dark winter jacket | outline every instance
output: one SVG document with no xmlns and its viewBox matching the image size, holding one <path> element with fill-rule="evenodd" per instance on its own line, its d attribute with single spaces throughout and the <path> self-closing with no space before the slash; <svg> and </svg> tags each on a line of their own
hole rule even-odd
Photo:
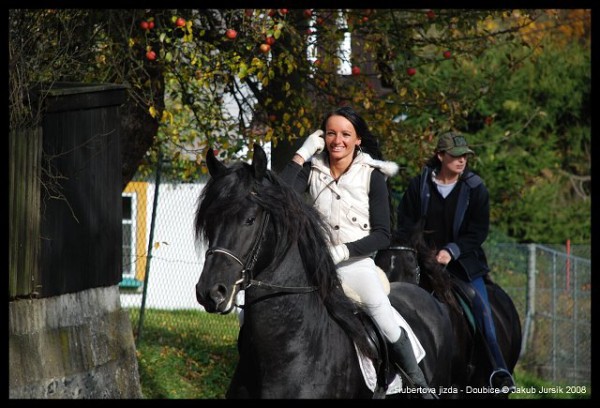
<svg viewBox="0 0 600 408">
<path fill-rule="evenodd" d="M 398 207 L 396 233 L 401 242 L 408 243 L 414 229 L 423 217 L 426 224 L 439 226 L 443 224 L 447 225 L 448 230 L 436 235 L 444 235 L 448 237 L 448 241 L 435 243 L 425 237 L 429 246 L 437 250 L 446 249 L 452 255 L 452 261 L 446 266 L 450 272 L 464 280 L 471 280 L 489 273 L 489 268 L 486 257 L 482 246 L 487 237 L 489 229 L 489 193 L 482 180 L 479 176 L 468 170 L 461 176 L 453 191 L 447 198 L 451 198 L 450 203 L 446 204 L 456 206 L 453 210 L 453 220 L 428 219 L 432 194 L 438 194 L 435 184 L 431 179 L 433 168 L 425 166 L 420 176 L 413 178 L 404 194 Z"/>
</svg>

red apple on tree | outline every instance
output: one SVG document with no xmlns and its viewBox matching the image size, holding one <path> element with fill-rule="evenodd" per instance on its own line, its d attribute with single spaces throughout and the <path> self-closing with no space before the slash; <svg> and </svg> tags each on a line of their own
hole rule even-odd
<svg viewBox="0 0 600 408">
<path fill-rule="evenodd" d="M 448 59 L 452 57 L 450 56 L 452 56 L 450 51 L 448 50 L 444 51 L 443 54 L 444 58 Z"/>
<path fill-rule="evenodd" d="M 416 68 L 412 67 L 411 67 L 407 69 L 407 73 L 410 77 L 411 76 L 415 75 L 417 71 Z"/>
<path fill-rule="evenodd" d="M 226 33 L 226 37 L 230 39 L 235 39 L 237 36 L 237 31 L 233 29 L 227 29 L 225 35 Z"/>
<path fill-rule="evenodd" d="M 149 23 L 146 21 L 141 21 L 140 24 L 140 28 L 142 28 L 144 30 L 148 30 L 149 28 Z"/>
<path fill-rule="evenodd" d="M 352 75 L 360 75 L 361 71 L 360 67 L 356 66 L 353 66 L 352 69 Z"/>
<path fill-rule="evenodd" d="M 269 44 L 265 43 L 264 43 L 260 45 L 260 51 L 263 53 L 268 53 L 270 51 L 271 47 Z"/>
<path fill-rule="evenodd" d="M 175 23 L 177 27 L 181 27 L 185 26 L 186 22 L 186 20 L 184 18 L 180 17 L 178 19 L 177 17 L 176 23 Z"/>
<path fill-rule="evenodd" d="M 154 61 L 156 59 L 156 55 L 155 51 L 151 50 L 148 50 L 146 53 L 146 58 L 151 61 Z"/>
<path fill-rule="evenodd" d="M 436 15 L 434 11 L 430 9 L 431 10 L 428 10 L 426 14 L 427 16 L 430 20 L 434 19 Z"/>
<path fill-rule="evenodd" d="M 275 42 L 275 38 L 273 36 L 270 36 L 266 37 L 266 43 L 269 45 L 273 45 Z"/>
<path fill-rule="evenodd" d="M 148 21 L 148 29 L 153 29 L 155 26 L 155 24 L 153 20 L 149 20 L 151 21 Z"/>
<path fill-rule="evenodd" d="M 304 17 L 307 18 L 311 18 L 312 16 L 312 9 L 305 9 L 303 12 Z"/>
</svg>

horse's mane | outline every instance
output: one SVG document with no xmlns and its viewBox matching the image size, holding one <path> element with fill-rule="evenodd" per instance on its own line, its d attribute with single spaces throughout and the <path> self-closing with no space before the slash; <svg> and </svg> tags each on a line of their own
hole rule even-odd
<svg viewBox="0 0 600 408">
<path fill-rule="evenodd" d="M 423 222 L 419 222 L 414 228 L 411 234 L 409 245 L 416 250 L 418 263 L 421 269 L 421 286 L 434 294 L 440 301 L 459 311 L 459 306 L 456 300 L 453 289 L 452 277 L 445 267 L 436 261 L 436 254 L 434 250 L 428 247 L 425 241 L 423 232 L 424 230 Z"/>
<path fill-rule="evenodd" d="M 309 284 L 318 287 L 319 298 L 333 319 L 341 325 L 360 350 L 367 355 L 371 355 L 366 339 L 364 326 L 356 310 L 361 307 L 345 295 L 328 249 L 326 237 L 326 226 L 320 214 L 276 174 L 268 169 L 261 183 L 255 179 L 253 169 L 249 164 L 240 162 L 230 165 L 225 173 L 209 180 L 201 193 L 195 224 L 196 239 L 201 235 L 206 239 L 208 233 L 221 219 L 239 211 L 247 205 L 249 199 L 270 213 L 270 221 L 277 237 L 274 250 L 275 256 L 271 263 L 272 268 L 279 265 L 284 259 L 288 251 L 293 245 L 297 245 L 300 253 Z"/>
</svg>

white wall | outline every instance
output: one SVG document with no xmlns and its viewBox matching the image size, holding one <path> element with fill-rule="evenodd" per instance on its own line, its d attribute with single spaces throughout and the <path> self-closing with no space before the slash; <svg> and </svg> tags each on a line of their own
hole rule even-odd
<svg viewBox="0 0 600 408">
<path fill-rule="evenodd" d="M 165 183 L 160 185 L 158 203 L 153 242 L 152 256 L 149 260 L 150 264 L 146 304 L 146 308 L 171 309 L 203 309 L 196 301 L 195 292 L 195 285 L 200 275 L 204 259 L 204 250 L 196 252 L 193 228 L 197 201 L 204 184 L 177 184 Z M 152 182 L 148 187 L 147 206 L 147 228 L 146 247 L 150 231 L 155 186 Z M 123 307 L 137 307 L 141 305 L 142 293 L 140 288 L 140 293 L 130 294 L 121 293 L 121 303 Z"/>
</svg>

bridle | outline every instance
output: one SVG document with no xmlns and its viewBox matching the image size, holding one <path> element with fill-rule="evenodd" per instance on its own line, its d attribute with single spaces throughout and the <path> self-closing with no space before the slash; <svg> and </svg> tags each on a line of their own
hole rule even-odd
<svg viewBox="0 0 600 408">
<path fill-rule="evenodd" d="M 263 242 L 263 237 L 269 224 L 270 214 L 268 211 L 264 211 L 261 227 L 258 234 L 255 239 L 249 254 L 246 258 L 247 262 L 243 262 L 240 257 L 228 249 L 216 246 L 210 248 L 206 251 L 205 258 L 212 255 L 219 254 L 223 254 L 231 258 L 243 268 L 239 272 L 240 278 L 234 282 L 231 289 L 232 296 L 240 291 L 245 291 L 252 287 L 265 289 L 271 292 L 268 297 L 275 295 L 297 293 L 309 293 L 317 290 L 317 286 L 292 287 L 277 285 L 255 279 L 253 275 L 254 270 Z M 249 304 L 241 305 L 235 304 L 239 307 L 249 306 Z M 264 298 L 262 297 L 252 303 Z"/>
<path fill-rule="evenodd" d="M 390 250 L 409 251 L 414 253 L 416 258 L 417 254 L 417 250 L 411 247 L 398 245 L 399 246 L 391 246 L 386 249 Z M 420 267 L 417 261 L 416 265 L 414 273 L 415 273 L 415 278 L 416 282 L 414 282 L 418 285 L 420 281 Z M 393 268 L 393 257 L 392 259 L 392 263 L 391 268 Z"/>
</svg>

